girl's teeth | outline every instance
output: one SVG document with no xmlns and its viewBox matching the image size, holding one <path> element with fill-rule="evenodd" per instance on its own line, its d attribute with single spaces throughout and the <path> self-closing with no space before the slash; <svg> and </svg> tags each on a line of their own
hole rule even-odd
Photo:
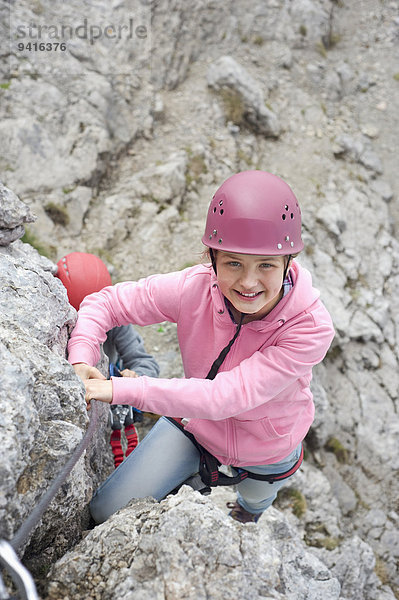
<svg viewBox="0 0 399 600">
<path fill-rule="evenodd" d="M 253 297 L 257 295 L 257 293 L 251 293 L 245 294 L 247 293 L 242 293 L 240 294 L 246 297 Z"/>
</svg>

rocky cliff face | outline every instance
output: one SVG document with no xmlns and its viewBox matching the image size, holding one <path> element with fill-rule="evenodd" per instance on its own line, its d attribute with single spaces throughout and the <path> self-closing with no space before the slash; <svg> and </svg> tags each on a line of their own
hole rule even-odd
<svg viewBox="0 0 399 600">
<path fill-rule="evenodd" d="M 65 357 L 68 337 L 76 319 L 76 311 L 69 305 L 63 285 L 54 277 L 55 265 L 29 245 L 17 240 L 9 245 L 4 243 L 17 231 L 22 235 L 24 222 L 34 220 L 30 211 L 8 188 L 0 186 L 0 218 L 3 244 L 0 248 L 0 307 L 1 321 L 0 344 L 1 419 L 0 442 L 2 450 L 0 504 L 1 538 L 10 539 L 38 502 L 83 435 L 88 419 L 82 400 L 85 393 Z M 110 462 L 105 446 L 104 434 L 106 411 L 104 406 L 97 436 L 88 449 L 85 460 L 79 461 L 70 478 L 65 482 L 40 525 L 24 543 L 22 549 L 34 564 L 38 555 L 40 565 L 49 564 L 80 537 L 82 527 L 88 521 L 87 502 Z"/>
<path fill-rule="evenodd" d="M 1 88 L 2 177 L 0 227 L 1 327 L 2 440 L 6 450 L 2 470 L 2 536 L 9 539 L 34 505 L 87 424 L 81 387 L 65 360 L 65 344 L 75 318 L 61 285 L 52 275 L 54 265 L 18 240 L 25 223 L 30 236 L 54 260 L 72 250 L 101 253 L 117 281 L 177 269 L 199 260 L 203 224 L 209 199 L 219 184 L 234 171 L 258 167 L 284 176 L 297 194 L 303 207 L 305 251 L 298 260 L 310 269 L 336 324 L 337 335 L 326 359 L 314 372 L 316 419 L 307 440 L 307 462 L 257 528 L 229 522 L 223 505 L 230 492 L 218 490 L 205 500 L 187 489 L 158 505 L 148 500 L 137 502 L 91 532 L 50 570 L 46 594 L 51 598 L 82 597 L 202 598 L 237 597 L 387 599 L 399 596 L 398 413 L 399 264 L 396 147 L 399 109 L 397 49 L 399 21 L 397 1 L 340 3 L 331 0 L 252 2 L 162 0 L 112 3 L 98 2 L 102 14 L 117 19 L 132 13 L 151 35 L 135 47 L 99 38 L 92 49 L 75 38 L 62 73 L 59 64 L 48 61 L 46 72 L 32 55 L 23 61 L 15 50 Z M 110 467 L 103 427 L 93 448 L 78 466 L 33 537 L 26 555 L 37 566 L 32 546 L 50 563 L 80 538 L 85 525 L 87 499 Z M 166 324 L 142 330 L 148 348 L 159 358 L 163 376 L 182 376 L 174 327 Z M 33 4 L 20 2 L 13 17 L 35 21 L 62 13 L 62 3 L 41 1 Z M 98 21 L 94 7 L 86 8 L 88 21 Z M 212 586 L 199 576 L 206 563 Z M 27 204 L 38 217 L 34 225 Z M 78 16 L 80 3 L 71 2 Z"/>
</svg>

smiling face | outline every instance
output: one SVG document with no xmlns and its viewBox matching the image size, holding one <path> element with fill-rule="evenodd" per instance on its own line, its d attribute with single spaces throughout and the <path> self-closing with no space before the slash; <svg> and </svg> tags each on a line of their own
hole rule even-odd
<svg viewBox="0 0 399 600">
<path fill-rule="evenodd" d="M 250 317 L 246 317 L 246 321 L 260 319 L 267 315 L 284 295 L 282 289 L 285 260 L 283 256 L 264 256 L 233 253 L 217 250 L 216 255 L 217 278 L 220 290 L 225 297 L 229 300 L 235 310 L 239 313 L 246 313 Z"/>
</svg>

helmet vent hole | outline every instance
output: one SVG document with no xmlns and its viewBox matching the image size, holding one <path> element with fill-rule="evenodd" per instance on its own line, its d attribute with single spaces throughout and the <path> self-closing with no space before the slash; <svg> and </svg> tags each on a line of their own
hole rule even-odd
<svg viewBox="0 0 399 600">
<path fill-rule="evenodd" d="M 285 210 L 288 211 L 289 210 L 289 206 L 286 204 L 285 206 Z"/>
<path fill-rule="evenodd" d="M 216 209 L 217 210 L 215 206 L 213 209 L 213 213 L 216 213 Z"/>
<path fill-rule="evenodd" d="M 292 212 L 290 215 L 291 220 L 292 219 L 294 218 L 294 214 Z"/>
<path fill-rule="evenodd" d="M 220 215 L 223 215 L 224 211 L 224 209 L 221 209 L 220 211 Z"/>
<path fill-rule="evenodd" d="M 282 216 L 283 221 L 284 220 L 286 219 L 286 215 L 284 213 Z"/>
</svg>

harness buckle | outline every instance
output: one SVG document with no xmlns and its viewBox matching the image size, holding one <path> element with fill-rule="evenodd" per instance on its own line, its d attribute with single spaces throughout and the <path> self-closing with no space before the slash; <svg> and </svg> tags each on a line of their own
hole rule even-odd
<svg viewBox="0 0 399 600">
<path fill-rule="evenodd" d="M 241 468 L 237 468 L 237 476 L 230 476 L 223 473 L 217 468 L 222 464 L 214 456 L 204 449 L 200 457 L 199 474 L 203 482 L 209 487 L 236 485 L 248 477 L 248 472 Z"/>
</svg>

